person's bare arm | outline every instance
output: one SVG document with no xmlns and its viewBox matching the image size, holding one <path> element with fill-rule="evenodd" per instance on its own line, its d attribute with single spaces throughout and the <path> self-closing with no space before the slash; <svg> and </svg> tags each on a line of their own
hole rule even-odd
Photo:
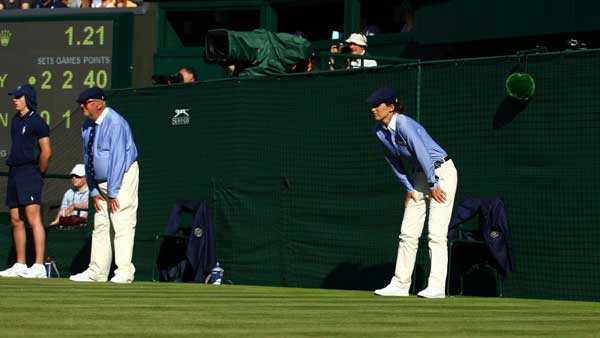
<svg viewBox="0 0 600 338">
<path fill-rule="evenodd" d="M 39 167 L 41 174 L 45 174 L 48 169 L 49 163 L 51 156 L 51 151 L 50 138 L 48 137 L 43 137 L 38 140 L 38 141 L 40 148 Z"/>
</svg>

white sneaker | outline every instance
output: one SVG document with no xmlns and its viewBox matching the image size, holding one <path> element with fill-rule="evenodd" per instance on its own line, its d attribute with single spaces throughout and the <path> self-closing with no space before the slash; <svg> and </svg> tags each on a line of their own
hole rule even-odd
<svg viewBox="0 0 600 338">
<path fill-rule="evenodd" d="M 20 273 L 27 271 L 27 266 L 26 264 L 18 263 L 14 263 L 12 267 L 2 271 L 0 271 L 0 277 L 18 277 Z"/>
<path fill-rule="evenodd" d="M 72 275 L 68 278 L 72 281 L 77 282 L 98 282 L 95 280 L 90 278 L 86 271 L 83 272 L 78 274 Z"/>
<path fill-rule="evenodd" d="M 19 276 L 25 278 L 47 278 L 47 273 L 45 268 L 43 264 L 34 264 L 25 271 L 20 273 Z"/>
<path fill-rule="evenodd" d="M 417 294 L 418 297 L 429 298 L 445 298 L 445 292 L 444 290 L 433 287 L 427 287 L 427 288 L 421 291 Z"/>
<path fill-rule="evenodd" d="M 133 282 L 133 278 L 128 278 L 120 274 L 116 274 L 111 278 L 110 282 L 115 283 L 124 284 L 128 284 Z"/>
<path fill-rule="evenodd" d="M 384 288 L 380 289 L 374 291 L 375 294 L 382 296 L 391 296 L 406 297 L 410 296 L 408 290 L 405 290 L 397 287 L 391 284 L 390 284 Z"/>
</svg>

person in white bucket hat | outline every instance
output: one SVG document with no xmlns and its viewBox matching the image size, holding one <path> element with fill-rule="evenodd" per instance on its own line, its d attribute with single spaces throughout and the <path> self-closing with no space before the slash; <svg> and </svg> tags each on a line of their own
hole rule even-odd
<svg viewBox="0 0 600 338">
<path fill-rule="evenodd" d="M 330 51 L 332 53 L 336 53 L 340 52 L 346 54 L 351 54 L 356 55 L 367 56 L 366 48 L 368 47 L 367 38 L 364 34 L 360 33 L 352 33 L 349 38 L 345 40 L 346 46 L 342 47 L 341 50 L 336 45 L 332 45 Z M 354 59 L 346 59 L 346 68 L 348 69 L 352 68 L 371 67 L 376 67 L 378 63 L 374 60 L 370 59 L 352 58 Z M 331 59 L 330 57 L 329 68 L 331 70 L 337 69 L 336 65 L 332 57 Z"/>
</svg>

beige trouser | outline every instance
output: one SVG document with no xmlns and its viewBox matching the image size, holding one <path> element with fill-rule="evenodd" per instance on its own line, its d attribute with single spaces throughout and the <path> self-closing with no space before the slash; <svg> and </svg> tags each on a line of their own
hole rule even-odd
<svg viewBox="0 0 600 338">
<path fill-rule="evenodd" d="M 439 185 L 446 193 L 446 201 L 443 205 L 430 198 L 429 190 L 425 176 L 421 172 L 416 178 L 415 187 L 417 195 L 417 201 L 411 200 L 405 210 L 401 230 L 395 273 L 391 283 L 401 289 L 408 290 L 411 284 L 411 277 L 416 258 L 418 246 L 418 240 L 422 233 L 424 225 L 427 209 L 429 209 L 428 229 L 429 251 L 431 266 L 428 282 L 428 287 L 434 287 L 445 291 L 446 278 L 448 261 L 447 242 L 448 227 L 451 217 L 457 185 L 457 170 L 451 160 L 442 164 L 435 172 L 439 179 Z"/>
<path fill-rule="evenodd" d="M 94 228 L 92 236 L 92 246 L 90 262 L 87 272 L 89 277 L 95 280 L 102 281 L 107 281 L 112 259 L 112 253 L 110 228 L 111 224 L 114 231 L 114 247 L 116 268 L 115 273 L 133 280 L 135 271 L 132 259 L 135 231 L 137 220 L 138 194 L 139 170 L 137 162 L 134 162 L 124 175 L 121 187 L 118 196 L 120 207 L 118 211 L 109 213 L 107 201 L 100 199 L 101 210 L 96 212 L 94 218 Z M 99 188 L 103 196 L 107 196 L 107 183 L 100 183 Z"/>
</svg>

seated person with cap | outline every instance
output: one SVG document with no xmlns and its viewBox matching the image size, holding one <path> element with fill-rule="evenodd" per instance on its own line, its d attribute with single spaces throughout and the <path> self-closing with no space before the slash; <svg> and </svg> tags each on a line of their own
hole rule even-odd
<svg viewBox="0 0 600 338">
<path fill-rule="evenodd" d="M 367 42 L 367 38 L 364 34 L 360 33 L 352 33 L 349 38 L 345 41 L 347 45 L 340 51 L 336 45 L 332 45 L 330 49 L 330 53 L 337 53 L 341 52 L 345 54 L 350 54 L 354 55 L 367 56 L 366 50 L 368 46 Z M 345 68 L 348 69 L 352 68 L 371 67 L 376 67 L 377 65 L 376 60 L 369 59 L 355 58 L 350 59 L 345 59 Z M 333 57 L 330 57 L 329 65 L 329 69 L 333 70 L 337 68 Z M 347 47 L 349 53 L 344 53 Z"/>
<path fill-rule="evenodd" d="M 49 225 L 62 225 L 67 226 L 85 223 L 87 220 L 89 193 L 85 175 L 85 166 L 82 164 L 76 164 L 73 168 L 70 174 L 72 187 L 66 191 L 63 197 L 59 212 L 57 214 L 55 219 Z"/>
</svg>

